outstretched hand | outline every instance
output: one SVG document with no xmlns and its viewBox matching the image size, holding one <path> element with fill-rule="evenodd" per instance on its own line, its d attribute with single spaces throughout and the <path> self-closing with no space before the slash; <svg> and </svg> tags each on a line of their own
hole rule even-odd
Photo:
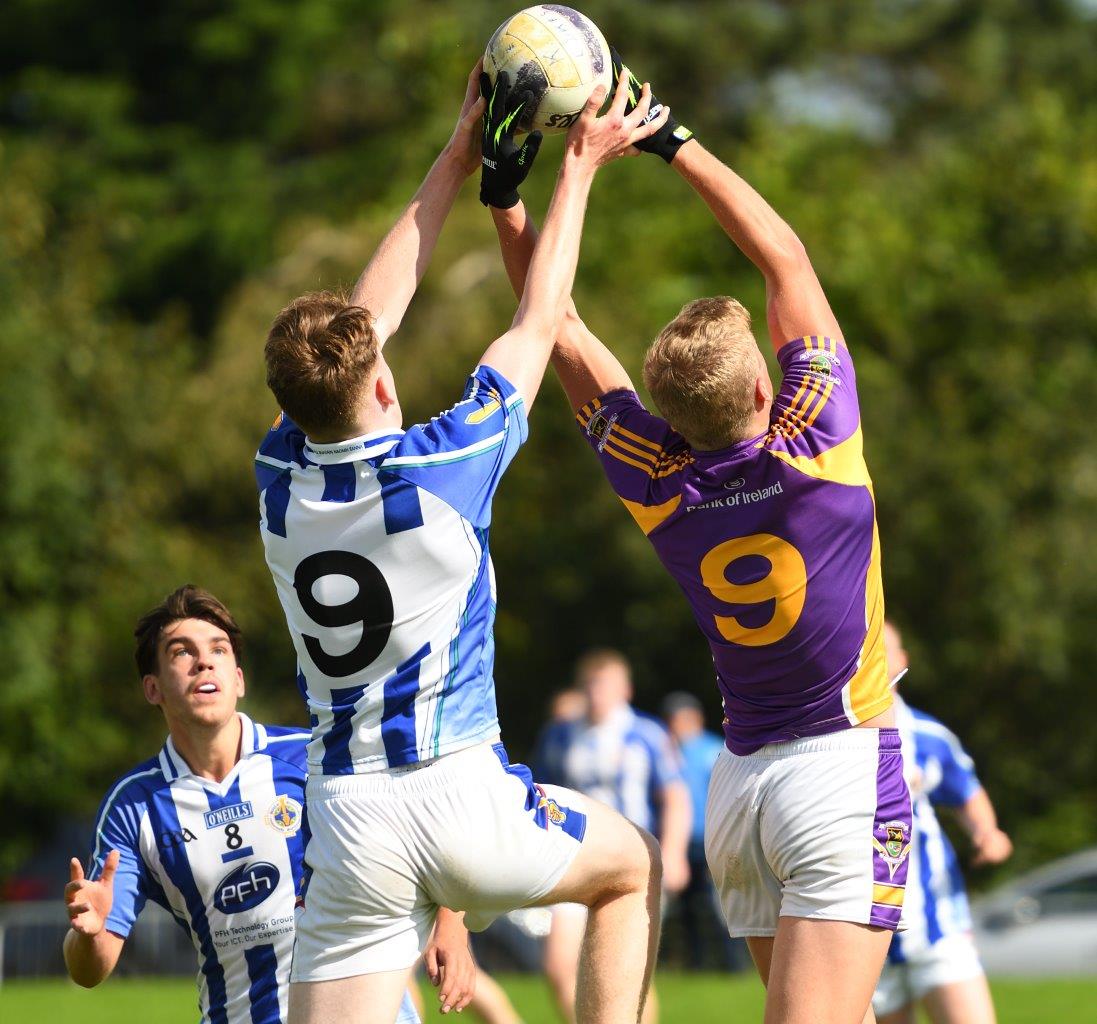
<svg viewBox="0 0 1097 1024">
<path fill-rule="evenodd" d="M 515 92 L 507 71 L 499 71 L 494 85 L 486 72 L 479 73 L 479 92 L 486 105 L 483 123 L 482 146 L 482 171 L 480 199 L 484 205 L 505 209 L 513 207 L 519 200 L 518 188 L 528 175 L 541 144 L 542 132 L 532 131 L 520 147 L 514 140 L 519 115 L 525 107 L 534 101 L 531 91 Z"/>
<path fill-rule="evenodd" d="M 81 862 L 74 857 L 70 862 L 70 880 L 63 892 L 72 930 L 81 934 L 92 936 L 99 934 L 103 929 L 113 903 L 113 881 L 120 857 L 119 851 L 113 850 L 108 854 L 99 878 L 93 881 L 86 879 Z"/>
<path fill-rule="evenodd" d="M 619 76 L 612 103 L 607 113 L 600 118 L 597 113 L 606 97 L 606 89 L 601 84 L 595 87 L 577 122 L 568 132 L 566 146 L 569 155 L 596 168 L 624 155 L 637 155 L 638 145 L 663 127 L 670 115 L 670 108 L 664 105 L 658 114 L 649 118 L 651 91 L 647 82 L 642 86 L 638 99 L 630 112 L 626 111 L 629 101 L 629 79 L 627 71 Z"/>
<path fill-rule="evenodd" d="M 650 136 L 636 143 L 637 149 L 657 155 L 670 164 L 682 145 L 694 137 L 692 131 L 668 116 L 660 128 Z M 610 51 L 614 77 L 619 80 L 623 74 L 627 75 L 629 84 L 629 98 L 625 108 L 627 113 L 631 113 L 638 104 L 641 92 L 640 82 L 623 61 L 617 50 L 611 46 Z M 647 119 L 653 119 L 659 116 L 665 106 L 652 94 Z"/>
</svg>

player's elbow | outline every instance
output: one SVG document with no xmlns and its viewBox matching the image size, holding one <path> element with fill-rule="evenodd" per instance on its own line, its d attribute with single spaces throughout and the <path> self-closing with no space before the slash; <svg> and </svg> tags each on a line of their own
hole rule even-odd
<svg viewBox="0 0 1097 1024">
<path fill-rule="evenodd" d="M 806 248 L 798 236 L 787 225 L 785 230 L 772 240 L 770 251 L 770 262 L 774 273 L 783 278 L 793 278 L 812 271 L 811 262 Z"/>
<path fill-rule="evenodd" d="M 86 989 L 91 989 L 98 986 L 104 980 L 105 976 L 92 975 L 88 974 L 86 975 L 79 972 L 74 972 L 70 967 L 69 972 L 71 980 L 77 985 Z"/>
<path fill-rule="evenodd" d="M 95 951 L 88 952 L 86 937 L 80 935 L 71 929 L 66 936 L 63 946 L 63 956 L 68 974 L 73 982 L 79 986 L 88 989 L 94 988 L 104 981 L 112 972 L 117 960 L 117 955 L 103 957 Z"/>
</svg>

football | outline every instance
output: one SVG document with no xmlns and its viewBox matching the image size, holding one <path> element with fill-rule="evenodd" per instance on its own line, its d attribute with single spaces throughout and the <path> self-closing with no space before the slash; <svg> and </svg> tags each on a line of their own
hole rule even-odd
<svg viewBox="0 0 1097 1024">
<path fill-rule="evenodd" d="M 610 53 L 605 39 L 595 24 L 580 12 L 562 5 L 540 5 L 522 10 L 504 21 L 490 38 L 484 57 L 484 68 L 494 84 L 499 71 L 507 71 L 517 91 L 531 91 L 535 102 L 519 114 L 518 129 L 526 132 L 536 129 L 546 134 L 565 132 L 577 119 L 595 86 L 600 83 L 610 88 L 612 74 Z"/>
</svg>

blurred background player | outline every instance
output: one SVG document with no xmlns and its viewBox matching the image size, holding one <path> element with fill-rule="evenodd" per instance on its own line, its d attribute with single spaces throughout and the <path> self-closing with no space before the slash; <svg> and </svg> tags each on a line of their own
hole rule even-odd
<svg viewBox="0 0 1097 1024">
<path fill-rule="evenodd" d="M 989 987 L 972 937 L 972 922 L 958 858 L 937 818 L 934 807 L 952 809 L 971 842 L 973 865 L 1001 864 L 1013 852 L 1010 839 L 998 826 L 995 810 L 958 738 L 935 718 L 907 704 L 897 693 L 895 703 L 907 775 L 913 799 L 913 830 L 903 914 L 906 930 L 895 935 L 873 1001 L 879 1024 L 913 1024 L 920 1004 L 935 1024 L 994 1024 L 995 1014 Z M 889 621 L 884 628 L 889 671 L 897 684 L 910 664 L 899 630 Z"/>
<path fill-rule="evenodd" d="M 689 793 L 682 776 L 681 763 L 666 730 L 657 719 L 633 710 L 631 672 L 627 659 L 616 650 L 602 649 L 589 652 L 577 661 L 574 689 L 585 695 L 585 712 L 579 717 L 550 723 L 538 744 L 537 774 L 543 781 L 572 789 L 614 808 L 635 824 L 658 836 L 662 852 L 664 889 L 678 894 L 690 880 L 687 853 L 691 825 Z M 564 1019 L 572 1021 L 579 955 L 587 911 L 579 904 L 562 904 L 552 908 L 552 919 L 545 946 L 545 971 Z M 644 1021 L 656 1020 L 656 1004 L 653 996 L 647 1003 Z"/>
<path fill-rule="evenodd" d="M 703 706 L 695 695 L 683 691 L 675 691 L 664 697 L 661 714 L 680 755 L 683 776 L 690 796 L 692 823 L 688 851 L 689 881 L 674 901 L 669 913 L 677 918 L 682 928 L 687 952 L 687 966 L 697 971 L 713 965 L 726 970 L 740 967 L 735 945 L 728 935 L 705 856 L 704 841 L 704 823 L 709 784 L 714 766 L 724 748 L 723 737 L 705 729 Z M 739 945 L 745 958 L 746 953 L 740 940 Z"/>
<path fill-rule="evenodd" d="M 576 794 L 539 792 L 525 766 L 511 765 L 500 740 L 493 681 L 495 588 L 488 541 L 494 493 L 528 431 L 526 415 L 538 392 L 575 272 L 587 197 L 597 169 L 661 126 L 666 116 L 643 125 L 649 97 L 627 116 L 628 86 L 622 77 L 608 115 L 596 117 L 605 92 L 597 88 L 567 138 L 546 225 L 512 327 L 490 344 L 449 410 L 405 431 L 394 378 L 381 349 L 400 325 L 462 183 L 480 167 L 482 202 L 506 204 L 526 154 L 513 143 L 514 120 L 528 97 L 513 94 L 503 72 L 492 86 L 475 67 L 452 137 L 347 298 L 327 292 L 301 296 L 276 316 L 265 345 L 268 384 L 283 410 L 256 458 L 264 549 L 301 667 L 298 681 L 313 720 L 313 738 L 308 749 L 309 873 L 298 918 L 289 998 L 291 1024 L 387 1024 L 394 1019 L 409 973 L 429 935 L 439 903 L 467 912 L 469 926 L 478 929 L 514 907 L 570 900 L 590 906 L 579 995 L 581 1017 L 622 1024 L 636 1020 L 650 976 L 658 934 L 658 850 L 651 837 L 597 803 L 583 814 L 568 803 Z"/>
<path fill-rule="evenodd" d="M 228 1024 L 281 1024 L 286 1020 L 288 980 L 294 933 L 294 907 L 303 872 L 305 748 L 310 734 L 299 729 L 256 724 L 236 708 L 246 686 L 239 662 L 242 635 L 230 611 L 210 593 L 186 584 L 141 618 L 136 629 L 136 659 L 146 700 L 162 710 L 170 735 L 157 756 L 139 765 L 114 785 L 99 810 L 88 876 L 74 857 L 64 897 L 72 926 L 63 945 L 68 974 L 83 987 L 95 987 L 112 973 L 134 923 L 149 898 L 162 905 L 188 931 L 198 956 L 199 1003 L 203 1020 Z M 443 1005 L 459 1009 L 468 1002 L 474 966 L 467 948 L 467 934 L 457 915 L 443 915 L 427 958 L 432 974 L 442 979 Z M 408 1024 L 420 1020 L 406 992 L 397 1021 Z"/>
<path fill-rule="evenodd" d="M 766 1022 L 848 1024 L 872 1020 L 871 997 L 901 912 L 910 830 L 910 807 L 883 648 L 883 595 L 874 496 L 864 454 L 853 358 L 801 241 L 759 194 L 668 116 L 661 129 L 637 145 L 670 163 L 704 201 L 727 234 L 764 276 L 770 338 L 783 375 L 776 395 L 744 306 L 727 296 L 695 300 L 662 330 L 644 358 L 644 379 L 663 417 L 648 412 L 618 359 L 586 328 L 572 305 L 561 327 L 552 361 L 585 437 L 599 458 L 612 487 L 684 592 L 711 650 L 725 712 L 726 746 L 713 773 L 705 831 L 707 856 L 731 935 L 744 937 L 767 991 Z M 521 290 L 537 231 L 523 206 L 494 218 L 509 279 Z"/>
</svg>

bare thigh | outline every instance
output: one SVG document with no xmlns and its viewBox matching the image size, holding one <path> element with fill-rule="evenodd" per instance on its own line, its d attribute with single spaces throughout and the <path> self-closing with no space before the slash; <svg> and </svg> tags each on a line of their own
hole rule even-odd
<svg viewBox="0 0 1097 1024">
<path fill-rule="evenodd" d="M 923 1001 L 925 1008 L 934 1024 L 995 1024 L 996 1018 L 994 1007 L 986 977 L 981 976 L 939 986 L 926 994 Z"/>
<path fill-rule="evenodd" d="M 888 930 L 847 922 L 780 917 L 775 938 L 748 938 L 748 946 L 767 990 L 765 1024 L 871 1024 L 875 1019 L 871 1010 L 871 998 L 893 934 Z"/>
<path fill-rule="evenodd" d="M 362 975 L 326 981 L 291 983 L 289 991 L 288 1024 L 394 1024 L 397 1017 L 410 974 L 410 969 Z"/>
<path fill-rule="evenodd" d="M 594 800 L 586 800 L 583 807 L 588 819 L 588 826 L 578 853 L 561 880 L 547 896 L 538 902 L 542 905 L 561 903 L 580 903 L 588 907 L 608 896 L 650 890 L 658 894 L 661 883 L 661 863 L 658 845 L 651 836 L 606 806 Z"/>
</svg>

